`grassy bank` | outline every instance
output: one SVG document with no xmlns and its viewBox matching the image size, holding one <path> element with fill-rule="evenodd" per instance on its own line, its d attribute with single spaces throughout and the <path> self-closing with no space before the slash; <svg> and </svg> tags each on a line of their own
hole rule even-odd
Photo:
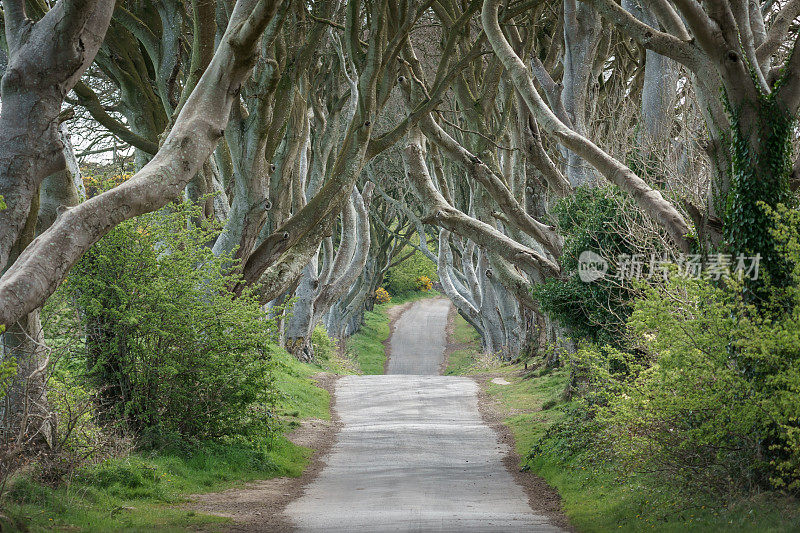
<svg viewBox="0 0 800 533">
<path fill-rule="evenodd" d="M 445 375 L 464 375 L 477 371 L 476 364 L 480 356 L 480 339 L 477 333 L 460 315 L 456 314 L 453 326 L 453 330 L 448 342 L 454 348 L 448 355 L 447 363 L 445 371 Z"/>
<path fill-rule="evenodd" d="M 281 476 L 299 476 L 306 465 L 313 450 L 293 444 L 281 434 L 308 418 L 330 419 L 328 392 L 314 385 L 311 375 L 328 370 L 328 359 L 322 358 L 319 365 L 302 364 L 282 350 L 276 350 L 274 375 L 278 392 L 276 411 L 281 429 L 268 446 L 259 447 L 237 440 L 213 443 L 194 443 L 150 453 L 135 453 L 82 468 L 66 483 L 55 489 L 34 481 L 23 475 L 14 480 L 3 504 L 8 521 L 0 531 L 24 529 L 35 531 L 48 530 L 105 531 L 175 531 L 218 525 L 222 530 L 227 519 L 196 513 L 179 507 L 192 494 L 221 490 L 244 482 Z"/>
<path fill-rule="evenodd" d="M 376 375 L 383 374 L 386 354 L 383 344 L 390 336 L 388 310 L 392 307 L 416 300 L 438 296 L 438 292 L 432 290 L 427 292 L 415 291 L 392 297 L 390 302 L 376 305 L 373 310 L 365 313 L 365 321 L 360 331 L 350 337 L 346 342 L 346 350 L 357 363 L 362 373 L 369 375 Z"/>
<path fill-rule="evenodd" d="M 599 461 L 592 449 L 573 454 L 572 448 L 582 435 L 567 435 L 556 441 L 549 440 L 547 448 L 530 453 L 548 429 L 563 418 L 570 405 L 561 398 L 568 375 L 564 369 L 547 372 L 526 369 L 520 364 L 499 364 L 480 354 L 478 337 L 469 325 L 459 316 L 455 322 L 453 342 L 457 343 L 456 349 L 449 357 L 446 374 L 498 376 L 508 381 L 509 385 L 501 385 L 487 381 L 485 386 L 489 394 L 497 400 L 505 414 L 504 422 L 514 434 L 516 447 L 523 461 L 520 467 L 538 474 L 559 491 L 563 499 L 564 510 L 573 525 L 581 532 L 638 531 L 681 532 L 686 531 L 702 532 L 729 531 L 774 532 L 800 531 L 800 511 L 796 500 L 769 494 L 725 499 L 711 495 L 682 494 L 676 488 L 656 483 L 646 475 L 622 472 L 615 463 Z"/>
<path fill-rule="evenodd" d="M 311 377 L 319 372 L 352 373 L 352 363 L 339 357 L 330 341 L 316 337 L 325 334 L 315 331 L 316 364 L 301 363 L 277 347 L 273 354 L 273 375 L 277 395 L 274 412 L 278 420 L 278 430 L 268 446 L 257 446 L 242 440 L 184 443 L 154 452 L 134 452 L 81 468 L 66 481 L 55 488 L 37 481 L 31 473 L 17 476 L 10 484 L 0 512 L 0 531 L 26 530 L 31 531 L 63 530 L 86 531 L 180 531 L 196 529 L 225 530 L 227 519 L 186 510 L 183 505 L 191 494 L 219 491 L 250 481 L 283 476 L 300 476 L 314 450 L 292 444 L 283 434 L 307 419 L 330 419 L 330 398 L 327 391 L 316 386 Z M 382 373 L 385 357 L 383 342 L 389 335 L 388 309 L 392 306 L 437 295 L 433 291 L 409 293 L 379 306 L 367 314 L 365 327 L 346 344 L 362 373 Z"/>
</svg>

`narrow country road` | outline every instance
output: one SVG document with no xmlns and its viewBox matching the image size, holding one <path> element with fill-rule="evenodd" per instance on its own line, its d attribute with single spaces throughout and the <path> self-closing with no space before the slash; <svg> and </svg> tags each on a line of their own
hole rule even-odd
<svg viewBox="0 0 800 533">
<path fill-rule="evenodd" d="M 394 332 L 390 338 L 390 355 L 386 374 L 396 374 L 434 376 L 439 374 L 440 367 L 445 358 L 447 316 L 451 305 L 449 300 L 438 298 L 418 301 L 403 313 L 396 322 Z"/>
<path fill-rule="evenodd" d="M 420 300 L 402 314 L 392 335 L 387 376 L 347 376 L 339 380 L 335 389 L 336 407 L 342 426 L 322 472 L 306 489 L 302 497 L 289 504 L 285 511 L 300 531 L 454 531 L 550 532 L 558 530 L 530 508 L 526 494 L 501 463 L 506 450 L 492 429 L 482 421 L 478 408 L 478 385 L 468 378 L 439 376 L 439 369 L 444 357 L 447 315 L 451 304 L 443 299 Z"/>
</svg>

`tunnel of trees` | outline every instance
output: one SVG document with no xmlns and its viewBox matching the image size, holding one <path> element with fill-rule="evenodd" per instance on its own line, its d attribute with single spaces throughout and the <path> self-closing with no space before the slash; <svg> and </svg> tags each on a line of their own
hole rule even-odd
<svg viewBox="0 0 800 533">
<path fill-rule="evenodd" d="M 589 399 L 575 426 L 602 425 L 598 439 L 618 441 L 634 467 L 646 463 L 647 449 L 672 450 L 649 468 L 796 492 L 800 484 L 800 242 L 795 190 L 800 186 L 797 117 L 800 100 L 800 0 L 66 0 L 3 0 L 0 143 L 0 324 L 4 325 L 0 364 L 3 476 L 26 454 L 45 453 L 64 429 L 48 382 L 67 337 L 85 352 L 79 376 L 98 390 L 92 401 L 100 421 L 123 421 L 142 439 L 157 439 L 154 430 L 215 437 L 233 431 L 225 397 L 246 405 L 261 393 L 250 369 L 263 360 L 236 355 L 259 351 L 263 342 L 278 343 L 301 362 L 314 360 L 313 333 L 319 325 L 340 340 L 356 332 L 395 270 L 414 261 L 435 263 L 439 290 L 481 337 L 482 350 L 504 360 L 541 358 L 543 366 L 571 369 L 565 396 Z M 589 283 L 579 277 L 585 250 L 607 260 L 608 275 Z M 191 380 L 206 380 L 207 393 L 181 420 L 177 414 L 196 393 Z M 175 365 L 171 393 L 147 369 Z M 182 378 L 181 364 L 190 365 L 193 378 Z M 708 275 L 685 276 L 695 265 Z"/>
</svg>

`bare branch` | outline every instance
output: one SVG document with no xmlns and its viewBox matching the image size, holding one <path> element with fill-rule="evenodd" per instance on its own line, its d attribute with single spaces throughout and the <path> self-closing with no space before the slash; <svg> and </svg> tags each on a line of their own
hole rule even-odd
<svg viewBox="0 0 800 533">
<path fill-rule="evenodd" d="M 765 65 L 771 56 L 775 54 L 786 37 L 792 23 L 800 14 L 800 0 L 789 0 L 780 11 L 773 19 L 772 23 L 767 32 L 766 40 L 756 50 L 756 56 L 760 65 Z"/>
<path fill-rule="evenodd" d="M 800 33 L 795 40 L 791 54 L 785 65 L 785 72 L 783 82 L 778 91 L 778 97 L 784 104 L 789 112 L 794 115 L 800 107 Z"/>
<path fill-rule="evenodd" d="M 482 12 L 482 19 L 484 30 L 494 50 L 508 71 L 514 84 L 519 91 L 524 101 L 541 126 L 556 137 L 565 146 L 586 160 L 610 181 L 631 195 L 646 212 L 664 226 L 679 247 L 688 251 L 690 247 L 689 228 L 680 212 L 661 195 L 626 166 L 609 155 L 588 139 L 565 126 L 545 104 L 533 85 L 533 81 L 527 69 L 505 38 L 499 25 L 497 14 L 499 4 L 498 0 L 486 0 Z"/>
<path fill-rule="evenodd" d="M 546 249 L 557 258 L 561 254 L 562 241 L 553 227 L 545 225 L 531 217 L 517 201 L 499 177 L 484 163 L 476 156 L 472 154 L 451 137 L 429 115 L 420 120 L 420 127 L 427 137 L 439 147 L 471 176 L 484 187 L 498 204 L 501 209 L 509 218 L 512 224 L 533 237 Z"/>
<path fill-rule="evenodd" d="M 81 105 L 86 108 L 93 118 L 121 140 L 149 154 L 153 155 L 157 153 L 158 149 L 158 144 L 136 134 L 129 130 L 126 126 L 106 112 L 99 99 L 92 89 L 82 82 L 78 82 L 74 88 L 75 93 Z"/>
<path fill-rule="evenodd" d="M 469 216 L 450 205 L 434 186 L 424 160 L 424 151 L 418 136 L 411 134 L 411 140 L 403 152 L 407 170 L 407 174 L 428 212 L 423 222 L 433 223 L 467 238 L 486 248 L 496 252 L 511 262 L 548 275 L 558 275 L 560 269 L 558 265 L 537 252 L 518 243 L 489 225 Z"/>
<path fill-rule="evenodd" d="M 115 21 L 117 21 L 141 42 L 149 57 L 154 63 L 158 65 L 160 56 L 159 49 L 159 39 L 145 23 L 128 10 L 121 6 L 117 6 L 115 10 Z"/>
<path fill-rule="evenodd" d="M 691 37 L 686 28 L 683 21 L 668 0 L 651 0 L 647 5 L 656 16 L 658 20 L 665 30 L 683 41 L 689 41 Z"/>
<path fill-rule="evenodd" d="M 708 52 L 714 51 L 725 44 L 720 42 L 715 33 L 719 31 L 717 24 L 710 19 L 699 3 L 695 0 L 673 0 L 680 11 L 701 47 Z"/>
<path fill-rule="evenodd" d="M 660 31 L 640 21 L 612 0 L 582 0 L 594 6 L 599 13 L 612 22 L 625 34 L 629 36 L 645 47 L 685 65 L 693 71 L 698 67 L 698 58 L 697 51 L 691 43 L 682 40 L 674 36 Z"/>
</svg>

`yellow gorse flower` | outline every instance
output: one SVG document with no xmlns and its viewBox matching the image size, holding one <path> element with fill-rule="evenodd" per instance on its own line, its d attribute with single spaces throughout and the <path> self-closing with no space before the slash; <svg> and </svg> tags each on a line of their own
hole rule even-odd
<svg viewBox="0 0 800 533">
<path fill-rule="evenodd" d="M 432 289 L 433 283 L 431 279 L 427 276 L 421 276 L 416 279 L 417 288 L 423 292 L 427 292 Z"/>
<path fill-rule="evenodd" d="M 390 301 L 391 297 L 388 292 L 384 288 L 380 287 L 375 292 L 375 298 L 378 303 L 386 303 Z"/>
</svg>

